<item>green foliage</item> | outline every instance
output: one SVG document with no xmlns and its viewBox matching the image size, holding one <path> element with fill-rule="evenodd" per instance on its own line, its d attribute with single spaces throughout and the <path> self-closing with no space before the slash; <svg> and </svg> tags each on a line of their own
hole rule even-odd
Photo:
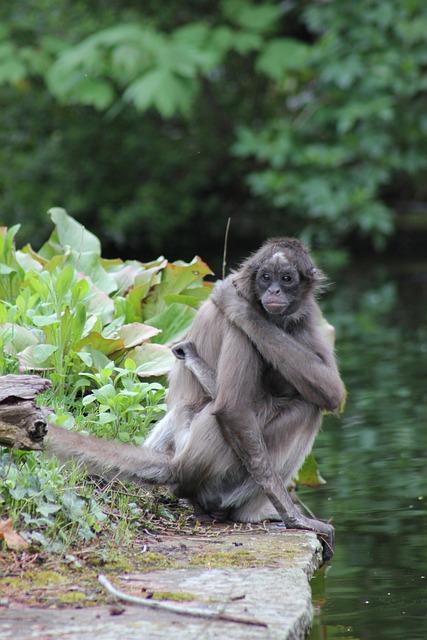
<svg viewBox="0 0 427 640">
<path fill-rule="evenodd" d="M 124 442 L 140 443 L 149 428 L 165 411 L 165 389 L 161 383 L 174 360 L 169 345 L 181 338 L 187 332 L 199 305 L 210 293 L 212 285 L 202 280 L 211 270 L 197 257 L 190 264 L 180 261 L 171 264 L 164 258 L 145 264 L 136 261 L 104 260 L 101 255 L 101 245 L 97 237 L 60 209 L 53 209 L 49 212 L 55 226 L 48 240 L 37 253 L 28 245 L 21 250 L 15 250 L 14 238 L 18 228 L 2 229 L 0 236 L 0 284 L 2 299 L 0 303 L 0 365 L 2 374 L 18 370 L 39 372 L 50 377 L 53 383 L 53 398 L 60 397 L 55 421 L 67 427 L 87 428 L 99 436 L 115 437 Z"/>
<path fill-rule="evenodd" d="M 203 49 L 203 42 L 207 31 L 203 24 L 179 29 L 169 37 L 143 24 L 123 24 L 98 32 L 71 48 L 64 51 L 50 69 L 47 78 L 49 88 L 60 100 L 91 105 L 99 109 L 105 109 L 117 99 L 117 87 L 123 91 L 123 98 L 141 110 L 153 107 L 167 118 L 177 112 L 187 112 L 197 86 L 194 80 L 199 72 L 206 72 L 216 61 L 212 53 Z"/>
<path fill-rule="evenodd" d="M 87 550 L 94 542 L 94 550 L 98 548 L 97 540 L 102 536 L 105 542 L 103 550 L 110 544 L 115 548 L 131 537 L 132 533 L 140 531 L 142 525 L 151 527 L 149 520 L 154 514 L 174 521 L 174 516 L 153 498 L 149 500 L 144 492 L 133 487 L 126 488 L 120 484 L 98 484 L 85 478 L 81 470 L 72 466 L 60 467 L 55 459 L 47 460 L 30 452 L 6 451 L 0 454 L 0 514 L 12 518 L 16 527 L 20 528 L 22 536 L 35 548 L 52 553 L 69 554 L 71 548 L 82 549 L 82 543 Z"/>
<path fill-rule="evenodd" d="M 251 127 L 241 127 L 234 150 L 239 157 L 255 156 L 261 168 L 252 172 L 249 178 L 252 189 L 296 218 L 303 209 L 306 217 L 305 238 L 312 243 L 320 235 L 340 241 L 356 229 L 380 249 L 394 229 L 393 215 L 384 196 L 397 178 L 417 181 L 425 169 L 423 110 L 420 98 L 425 83 L 423 70 L 426 58 L 422 33 L 427 27 L 427 11 L 422 3 L 391 3 L 384 5 L 366 0 L 356 4 L 333 2 L 325 4 L 309 3 L 301 16 L 315 41 L 300 54 L 295 50 L 295 73 L 278 73 L 277 64 L 265 64 L 261 69 L 280 84 L 280 94 L 285 106 L 279 115 L 255 130 Z"/>
<path fill-rule="evenodd" d="M 337 1 L 275 4 L 245 0 L 225 0 L 216 6 L 145 3 L 143 7 L 130 2 L 103 9 L 58 1 L 50 12 L 50 0 L 43 0 L 44 22 L 34 20 L 41 3 L 20 0 L 1 9 L 0 58 L 0 105 L 5 126 L 0 145 L 0 204 L 14 225 L 18 212 L 26 233 L 41 233 L 34 216 L 34 203 L 65 202 L 81 220 L 89 220 L 116 248 L 175 247 L 177 241 L 187 251 L 196 233 L 221 246 L 226 218 L 232 214 L 235 239 L 283 232 L 296 234 L 318 246 L 346 246 L 360 235 L 377 248 L 382 248 L 395 229 L 395 209 L 425 200 L 425 145 L 427 133 L 423 103 L 427 9 L 420 0 L 382 4 L 369 0 L 351 4 Z M 15 122 L 21 122 L 19 132 L 13 133 Z"/>
<path fill-rule="evenodd" d="M 59 550 L 64 543 L 69 545 L 75 535 L 81 541 L 92 540 L 101 529 L 107 516 L 93 495 L 93 487 L 86 483 L 77 495 L 75 488 L 82 479 L 82 473 L 75 469 L 64 473 L 64 469 L 58 466 L 54 459 L 41 465 L 35 454 L 13 453 L 6 452 L 0 455 L 0 511 L 7 511 L 13 513 L 15 518 L 19 517 L 26 530 L 25 535 L 28 541 L 53 550 Z"/>
<path fill-rule="evenodd" d="M 212 286 L 202 280 L 211 270 L 197 257 L 189 264 L 181 262 L 170 264 L 162 257 L 153 263 L 145 264 L 134 261 L 102 260 L 100 240 L 60 209 L 51 209 L 50 214 L 55 226 L 50 237 L 37 254 L 28 244 L 20 251 L 15 250 L 13 242 L 16 227 L 0 235 L 0 245 L 2 302 L 0 306 L 0 334 L 3 344 L 3 361 L 6 366 L 11 358 L 15 358 L 21 370 L 46 371 L 54 381 L 54 389 L 61 387 L 74 395 L 87 384 L 88 378 L 81 378 L 84 372 L 96 376 L 108 366 L 113 370 L 127 359 L 136 374 L 143 377 L 165 375 L 174 361 L 168 345 L 180 338 L 189 328 L 199 303 L 208 296 Z M 157 344 L 149 344 L 150 339 L 155 339 Z"/>
<path fill-rule="evenodd" d="M 141 444 L 144 436 L 151 425 L 160 418 L 166 410 L 164 387 L 158 383 L 141 382 L 138 377 L 139 369 L 133 360 L 128 358 L 125 362 L 123 368 L 109 366 L 95 374 L 87 373 L 82 374 L 96 384 L 97 388 L 83 398 L 82 403 L 84 407 L 95 406 L 96 410 L 90 414 L 88 424 L 91 432 L 100 437 L 113 437 L 123 442 L 137 444 Z"/>
<path fill-rule="evenodd" d="M 16 251 L 14 240 L 18 227 L 0 230 L 0 374 L 19 371 L 39 372 L 53 380 L 53 390 L 39 399 L 54 409 L 51 421 L 65 428 L 84 430 L 101 437 L 115 438 L 122 442 L 140 444 L 147 432 L 166 411 L 164 377 L 174 360 L 168 346 L 187 332 L 198 306 L 210 293 L 212 286 L 202 280 L 211 270 L 197 257 L 190 264 L 180 261 L 170 264 L 163 256 L 151 263 L 102 259 L 100 240 L 62 210 L 57 208 L 49 212 L 55 226 L 50 237 L 37 253 L 29 244 Z M 118 500 L 118 506 L 113 509 L 114 491 L 99 494 L 91 483 L 82 479 L 82 473 L 72 467 L 60 468 L 55 460 L 46 460 L 32 453 L 0 453 L 0 512 L 7 512 L 24 527 L 27 539 L 51 550 L 61 550 L 62 545 L 91 540 L 105 526 L 104 521 L 118 508 L 142 517 L 141 508 L 127 500 Z M 120 522 L 115 528 L 118 536 L 124 534 Z"/>
<path fill-rule="evenodd" d="M 282 12 L 280 7 L 273 5 L 253 6 L 243 0 L 226 0 L 223 4 L 224 15 L 234 24 L 231 28 L 222 24 L 214 27 L 205 21 L 197 21 L 175 28 L 173 32 L 165 33 L 143 22 L 123 24 L 98 31 L 77 44 L 62 51 L 50 68 L 46 76 L 49 89 L 59 100 L 90 105 L 98 109 L 105 109 L 115 102 L 119 95 L 142 111 L 153 107 L 166 118 L 179 113 L 187 115 L 199 89 L 201 77 L 208 77 L 222 63 L 229 51 L 236 51 L 243 55 L 259 49 L 262 44 L 262 35 L 274 27 Z"/>
<path fill-rule="evenodd" d="M 23 272 L 17 260 L 13 250 L 14 244 L 14 238 L 21 225 L 15 225 L 9 229 L 4 227 L 0 228 L 0 299 L 5 300 L 14 299 L 18 293 L 17 283 L 23 276 Z"/>
</svg>

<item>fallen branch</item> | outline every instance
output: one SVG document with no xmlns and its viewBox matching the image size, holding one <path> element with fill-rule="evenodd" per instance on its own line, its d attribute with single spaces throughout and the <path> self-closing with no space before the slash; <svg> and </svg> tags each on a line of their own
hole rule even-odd
<svg viewBox="0 0 427 640">
<path fill-rule="evenodd" d="M 106 576 L 102 574 L 98 576 L 99 583 L 111 594 L 122 601 L 154 609 L 171 612 L 176 614 L 217 620 L 255 626 L 268 627 L 266 623 L 261 622 L 254 619 L 237 616 L 230 616 L 226 614 L 205 609 L 201 609 L 186 607 L 181 605 L 153 600 L 148 600 L 127 594 L 116 589 L 109 581 Z"/>
<path fill-rule="evenodd" d="M 47 423 L 50 410 L 46 408 L 36 406 L 34 398 L 51 387 L 51 381 L 36 375 L 17 375 L 11 374 L 0 377 L 0 445 L 25 450 L 43 450 L 43 440 L 47 432 Z"/>
</svg>

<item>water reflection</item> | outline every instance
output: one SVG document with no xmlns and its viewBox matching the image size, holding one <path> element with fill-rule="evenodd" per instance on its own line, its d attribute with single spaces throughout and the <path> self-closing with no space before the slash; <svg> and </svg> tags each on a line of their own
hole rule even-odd
<svg viewBox="0 0 427 640">
<path fill-rule="evenodd" d="M 364 269 L 357 273 L 351 273 L 336 285 L 336 291 L 323 306 L 330 320 L 337 326 L 337 344 L 342 373 L 349 392 L 345 415 L 339 420 L 328 418 L 314 450 L 322 471 L 329 483 L 318 491 L 302 490 L 301 497 L 322 517 L 333 517 L 337 532 L 336 554 L 332 565 L 314 579 L 312 585 L 316 616 L 309 640 L 351 638 L 362 640 L 415 640 L 427 638 L 427 384 L 427 328 L 425 323 L 427 306 L 426 270 L 417 269 L 391 274 Z"/>
</svg>

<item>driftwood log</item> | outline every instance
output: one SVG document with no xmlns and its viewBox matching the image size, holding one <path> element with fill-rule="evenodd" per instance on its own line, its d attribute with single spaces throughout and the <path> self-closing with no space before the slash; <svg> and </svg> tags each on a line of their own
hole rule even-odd
<svg viewBox="0 0 427 640">
<path fill-rule="evenodd" d="M 47 432 L 47 423 L 50 410 L 46 408 L 36 406 L 34 399 L 39 394 L 44 392 L 51 387 L 51 381 L 36 375 L 11 375 L 0 376 L 0 445 L 23 450 L 43 450 L 43 440 Z"/>
</svg>

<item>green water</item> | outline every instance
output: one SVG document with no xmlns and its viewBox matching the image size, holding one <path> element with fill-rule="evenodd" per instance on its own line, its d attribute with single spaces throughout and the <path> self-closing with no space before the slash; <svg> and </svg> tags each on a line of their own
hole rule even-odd
<svg viewBox="0 0 427 640">
<path fill-rule="evenodd" d="M 427 639 L 427 268 L 407 265 L 391 271 L 370 269 L 354 270 L 338 281 L 322 306 L 337 329 L 337 347 L 341 369 L 348 391 L 347 411 L 339 420 L 328 417 L 315 445 L 315 455 L 328 484 L 318 490 L 304 489 L 299 494 L 320 517 L 333 517 L 337 532 L 336 552 L 332 564 L 312 581 L 315 621 L 309 639 L 410 640 Z"/>
</svg>

